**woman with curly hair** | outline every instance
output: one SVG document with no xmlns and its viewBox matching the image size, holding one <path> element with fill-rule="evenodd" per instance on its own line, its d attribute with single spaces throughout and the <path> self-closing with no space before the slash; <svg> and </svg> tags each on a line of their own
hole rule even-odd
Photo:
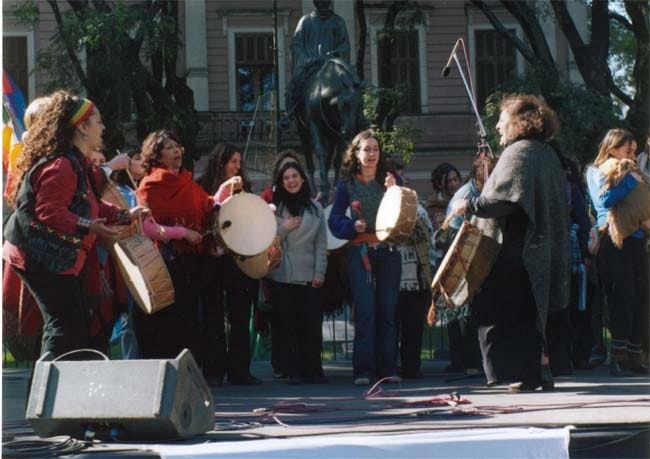
<svg viewBox="0 0 650 459">
<path fill-rule="evenodd" d="M 472 319 L 477 323 L 484 368 L 489 386 L 509 381 L 518 381 L 510 386 L 512 392 L 532 391 L 540 387 L 544 390 L 551 390 L 554 386 L 548 365 L 541 366 L 546 343 L 546 324 L 549 313 L 566 308 L 569 300 L 570 270 L 569 219 L 566 191 L 566 175 L 557 151 L 550 143 L 559 125 L 555 112 L 539 97 L 532 95 L 513 95 L 503 98 L 497 129 L 501 136 L 500 142 L 505 148 L 480 195 L 458 200 L 453 207 L 454 213 L 477 217 L 471 220 L 488 235 L 502 240 L 502 247 L 490 273 L 472 302 Z"/>
<path fill-rule="evenodd" d="M 197 330 L 201 325 L 201 276 L 207 257 L 207 246 L 203 240 L 203 233 L 210 228 L 212 216 L 216 205 L 221 202 L 219 195 L 210 196 L 193 180 L 192 173 L 183 167 L 184 150 L 177 135 L 173 131 L 162 129 L 150 133 L 143 142 L 141 150 L 145 175 L 142 179 L 136 192 L 137 203 L 149 205 L 153 218 L 143 221 L 143 232 L 155 241 L 169 271 L 175 292 L 175 303 L 151 315 L 147 315 L 139 311 L 135 316 L 137 338 L 143 358 L 175 358 L 183 348 L 189 348 L 199 364 L 201 364 L 201 354 Z"/>
<path fill-rule="evenodd" d="M 103 174 L 90 163 L 91 152 L 101 146 L 104 127 L 100 113 L 92 101 L 74 96 L 66 91 L 57 91 L 41 109 L 26 138 L 22 155 L 17 165 L 16 190 L 11 200 L 15 208 L 4 229 L 3 257 L 21 278 L 36 300 L 44 318 L 42 352 L 51 352 L 57 356 L 89 345 L 89 311 L 87 299 L 100 284 L 95 245 L 97 237 L 108 238 L 117 236 L 118 232 L 106 225 L 113 224 L 130 224 L 132 215 L 144 212 L 140 206 L 127 212 L 101 200 L 96 184 Z"/>
<path fill-rule="evenodd" d="M 258 294 L 258 281 L 249 277 L 240 270 L 232 257 L 221 244 L 211 251 L 213 256 L 208 257 L 208 268 L 203 271 L 203 281 L 206 288 L 206 328 L 204 336 L 204 348 L 206 355 L 206 365 L 203 371 L 210 382 L 219 386 L 226 375 L 231 384 L 243 385 L 260 384 L 261 380 L 251 375 L 249 370 L 251 354 L 249 326 L 252 306 Z M 220 189 L 225 190 L 224 199 L 233 193 L 241 191 L 251 192 L 251 185 L 245 174 L 240 149 L 232 144 L 221 143 L 216 145 L 210 154 L 206 170 L 199 183 L 207 193 L 214 193 Z M 230 326 L 227 342 L 224 324 L 224 316 L 226 309 Z"/>
<path fill-rule="evenodd" d="M 379 205 L 387 188 L 396 185 L 396 178 L 389 170 L 389 166 L 383 153 L 378 139 L 372 130 L 364 130 L 354 138 L 345 154 L 341 170 L 342 179 L 337 185 L 332 209 L 328 222 L 332 234 L 338 238 L 351 240 L 347 250 L 347 269 L 355 310 L 355 331 L 353 361 L 354 384 L 368 385 L 373 379 L 397 375 L 396 344 L 396 326 L 395 321 L 401 272 L 401 257 L 397 247 L 378 241 L 375 230 L 375 222 Z M 352 218 L 345 216 L 348 208 L 352 211 Z"/>
</svg>

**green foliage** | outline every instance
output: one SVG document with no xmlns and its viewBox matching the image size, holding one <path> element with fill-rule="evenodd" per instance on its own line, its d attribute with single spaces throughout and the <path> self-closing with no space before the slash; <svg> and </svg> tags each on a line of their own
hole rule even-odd
<svg viewBox="0 0 650 459">
<path fill-rule="evenodd" d="M 40 13 L 37 5 L 31 0 L 26 0 L 21 2 L 14 6 L 12 10 L 12 14 L 22 23 L 27 25 L 34 26 L 38 21 L 40 17 Z"/>
<path fill-rule="evenodd" d="M 372 126 L 382 146 L 384 152 L 393 157 L 400 157 L 407 165 L 412 160 L 415 150 L 415 145 L 417 141 L 421 136 L 421 131 L 408 124 L 404 123 L 397 125 L 382 126 L 381 123 Z M 389 111 L 393 119 L 397 118 L 399 111 L 399 107 L 402 105 L 406 91 L 406 87 L 392 88 L 379 88 L 371 86 L 364 91 L 364 115 L 366 119 L 375 120 L 378 106 L 380 101 L 389 105 L 390 109 Z"/>
<path fill-rule="evenodd" d="M 486 106 L 486 115 L 483 120 L 488 132 L 488 139 L 493 148 L 498 145 L 499 136 L 495 128 L 500 113 L 499 106 L 501 100 L 505 94 L 529 93 L 542 95 L 548 103 L 557 113 L 560 123 L 560 129 L 556 137 L 565 155 L 573 158 L 583 165 L 593 160 L 596 154 L 595 145 L 606 130 L 614 126 L 621 126 L 621 122 L 616 119 L 610 99 L 599 96 L 578 85 L 568 82 L 561 82 L 555 83 L 546 78 L 544 69 L 531 69 L 522 76 L 513 78 L 500 86 L 489 96 Z"/>
</svg>

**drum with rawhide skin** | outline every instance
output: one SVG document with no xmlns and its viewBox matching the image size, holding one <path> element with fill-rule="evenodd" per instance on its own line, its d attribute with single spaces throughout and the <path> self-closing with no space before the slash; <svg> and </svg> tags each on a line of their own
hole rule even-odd
<svg viewBox="0 0 650 459">
<path fill-rule="evenodd" d="M 416 223 L 417 217 L 417 208 L 418 204 L 417 193 L 413 190 L 405 187 L 393 186 L 388 188 L 383 197 L 377 212 L 376 222 L 375 226 L 377 237 L 380 241 L 391 244 L 403 245 L 407 243 Z"/>
</svg>

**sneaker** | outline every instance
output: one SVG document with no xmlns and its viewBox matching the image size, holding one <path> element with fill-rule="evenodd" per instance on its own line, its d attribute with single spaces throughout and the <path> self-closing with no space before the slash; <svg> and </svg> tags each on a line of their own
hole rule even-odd
<svg viewBox="0 0 650 459">
<path fill-rule="evenodd" d="M 354 385 L 369 385 L 370 383 L 370 379 L 367 377 L 358 377 L 354 379 Z"/>
</svg>

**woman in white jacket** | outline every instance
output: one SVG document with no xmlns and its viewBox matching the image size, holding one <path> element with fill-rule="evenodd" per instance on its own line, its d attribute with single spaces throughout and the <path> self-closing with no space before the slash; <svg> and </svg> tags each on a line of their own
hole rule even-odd
<svg viewBox="0 0 650 459">
<path fill-rule="evenodd" d="M 285 325 L 282 329 L 272 331 L 275 335 L 284 334 L 288 336 L 289 346 L 285 368 L 289 369 L 289 384 L 328 382 L 323 375 L 321 358 L 322 334 L 322 313 L 318 290 L 324 283 L 327 262 L 326 251 L 326 223 L 322 207 L 317 201 L 312 199 L 308 180 L 302 167 L 297 162 L 290 162 L 283 165 L 274 179 L 275 191 L 273 200 L 276 207 L 276 218 L 283 251 L 281 264 L 278 269 L 269 274 L 274 313 L 279 315 L 278 323 Z"/>
</svg>

